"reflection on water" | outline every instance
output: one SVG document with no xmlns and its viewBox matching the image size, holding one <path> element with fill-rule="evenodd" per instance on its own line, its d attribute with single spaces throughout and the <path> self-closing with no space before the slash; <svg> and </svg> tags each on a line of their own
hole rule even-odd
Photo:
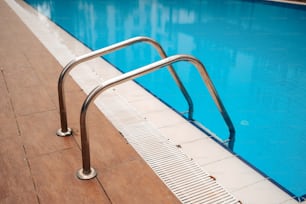
<svg viewBox="0 0 306 204">
<path fill-rule="evenodd" d="M 235 151 L 289 190 L 297 195 L 306 194 L 306 185 L 300 181 L 306 180 L 305 166 L 306 162 L 306 154 L 304 150 L 306 143 L 306 137 L 304 137 L 306 117 L 306 37 L 306 8 L 256 1 L 246 1 L 230 0 L 226 1 L 204 0 L 185 1 L 181 0 L 164 1 L 160 0 L 117 1 L 109 0 L 98 1 L 90 0 L 69 0 L 65 1 L 57 0 L 27 0 L 35 7 L 84 43 L 93 49 L 97 49 L 139 35 L 144 35 L 156 39 L 165 49 L 168 55 L 181 53 L 194 55 L 204 63 L 225 105 L 235 124 L 237 131 Z M 175 66 L 195 101 L 195 118 L 221 137 L 227 137 L 228 133 L 224 123 L 207 92 L 195 69 L 184 63 L 179 63 Z M 156 95 L 179 111 L 186 111 L 188 106 L 166 70 L 162 70 L 141 78 L 138 80 Z M 130 70 L 159 59 L 157 52 L 146 45 L 136 45 L 121 51 L 108 55 L 107 59 L 120 69 L 126 71 Z M 285 173 L 298 176 L 286 179 Z"/>
</svg>

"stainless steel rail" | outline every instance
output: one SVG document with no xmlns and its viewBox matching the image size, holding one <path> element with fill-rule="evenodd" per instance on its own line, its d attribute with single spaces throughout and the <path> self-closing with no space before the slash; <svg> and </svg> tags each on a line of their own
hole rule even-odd
<svg viewBox="0 0 306 204">
<path fill-rule="evenodd" d="M 162 47 L 155 41 L 152 39 L 147 37 L 139 36 L 112 45 L 95 51 L 89 53 L 76 58 L 69 62 L 64 68 L 60 74 L 58 81 L 58 95 L 60 114 L 61 128 L 55 133 L 59 136 L 68 136 L 72 135 L 72 129 L 68 128 L 67 121 L 67 115 L 65 102 L 64 87 L 64 83 L 66 75 L 70 71 L 76 66 L 81 63 L 110 53 L 136 43 L 143 42 L 149 43 L 155 47 L 162 58 L 167 58 L 166 54 Z M 176 83 L 180 89 L 184 96 L 189 106 L 188 119 L 192 121 L 193 115 L 193 103 L 186 89 L 181 81 L 179 77 L 171 65 L 169 65 L 168 68 Z"/>
<path fill-rule="evenodd" d="M 95 177 L 96 173 L 95 169 L 91 167 L 90 160 L 90 150 L 86 127 L 86 115 L 88 108 L 91 103 L 99 94 L 108 89 L 114 86 L 125 82 L 139 77 L 179 61 L 187 61 L 195 65 L 199 72 L 211 95 L 213 99 L 225 121 L 229 129 L 230 134 L 229 139 L 234 141 L 235 134 L 235 130 L 232 122 L 211 80 L 203 64 L 197 59 L 192 56 L 186 55 L 175 55 L 170 57 L 169 57 L 126 73 L 106 81 L 99 86 L 92 90 L 87 97 L 84 102 L 81 109 L 80 120 L 81 139 L 82 157 L 82 167 L 77 173 L 78 178 L 83 179 L 90 179 Z"/>
</svg>

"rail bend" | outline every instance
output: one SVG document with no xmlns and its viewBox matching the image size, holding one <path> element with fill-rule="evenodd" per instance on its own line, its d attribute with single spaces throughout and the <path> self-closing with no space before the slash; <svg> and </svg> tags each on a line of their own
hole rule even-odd
<svg viewBox="0 0 306 204">
<path fill-rule="evenodd" d="M 104 91 L 112 87 L 125 82 L 139 77 L 172 64 L 179 61 L 186 61 L 192 63 L 197 69 L 200 74 L 203 81 L 207 87 L 217 107 L 225 121 L 230 133 L 229 140 L 234 141 L 235 137 L 235 130 L 232 122 L 208 74 L 203 64 L 199 60 L 192 56 L 188 55 L 175 55 L 170 57 L 169 57 L 139 68 L 108 80 L 103 83 L 90 92 L 86 99 L 85 99 L 81 109 L 80 118 L 81 141 L 82 155 L 82 167 L 77 173 L 78 178 L 83 179 L 90 179 L 95 177 L 96 173 L 95 169 L 91 167 L 90 160 L 90 150 L 86 127 L 86 116 L 88 108 L 92 101 L 100 94 Z"/>
<path fill-rule="evenodd" d="M 68 136 L 72 135 L 72 129 L 68 128 L 67 121 L 67 115 L 65 102 L 64 87 L 64 83 L 66 75 L 75 67 L 81 63 L 110 53 L 128 46 L 137 43 L 141 42 L 145 42 L 150 44 L 155 47 L 158 52 L 162 58 L 166 58 L 167 56 L 165 52 L 159 43 L 150 38 L 142 36 L 138 36 L 109 46 L 89 53 L 76 58 L 70 61 L 64 68 L 60 74 L 58 81 L 58 97 L 60 113 L 61 128 L 55 133 L 59 136 Z M 179 77 L 171 65 L 168 65 L 168 68 L 171 74 L 186 100 L 189 107 L 188 115 L 188 119 L 191 120 L 193 119 L 193 103 L 190 96 L 187 91 L 183 84 L 179 78 Z"/>
</svg>

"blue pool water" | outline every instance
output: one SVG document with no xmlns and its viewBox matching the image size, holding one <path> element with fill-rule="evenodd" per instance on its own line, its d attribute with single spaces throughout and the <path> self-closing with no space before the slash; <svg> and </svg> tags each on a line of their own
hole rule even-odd
<svg viewBox="0 0 306 204">
<path fill-rule="evenodd" d="M 180 53 L 190 54 L 201 60 L 205 65 L 218 91 L 220 96 L 232 119 L 236 128 L 236 140 L 234 146 L 234 152 L 284 188 L 290 193 L 301 198 L 306 195 L 306 31 L 306 6 L 291 6 L 279 3 L 268 3 L 263 1 L 235 0 L 222 1 L 210 0 L 194 0 L 190 1 L 178 0 L 133 0 L 129 1 L 97 0 L 26 0 L 31 5 L 92 49 L 98 49 L 129 38 L 141 35 L 151 37 L 160 43 L 169 55 Z M 228 131 L 226 126 L 199 77 L 195 69 L 183 62 L 175 64 L 175 68 L 182 79 L 195 103 L 195 118 L 224 140 L 228 137 Z M 141 78 L 137 81 L 176 110 L 182 112 L 188 109 L 186 102 L 167 71 L 164 69 Z M 149 45 L 138 44 L 115 53 L 107 55 L 106 59 L 124 72 L 152 62 L 160 58 L 155 51 Z"/>
</svg>

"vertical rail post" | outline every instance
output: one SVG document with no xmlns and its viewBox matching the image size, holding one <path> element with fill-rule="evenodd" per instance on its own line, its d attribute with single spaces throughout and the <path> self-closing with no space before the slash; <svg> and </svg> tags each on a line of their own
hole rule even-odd
<svg viewBox="0 0 306 204">
<path fill-rule="evenodd" d="M 73 66 L 72 66 L 75 62 L 75 60 L 72 60 L 71 62 L 66 65 L 60 74 L 58 81 L 58 99 L 59 103 L 60 115 L 61 128 L 57 130 L 56 135 L 61 137 L 70 136 L 72 135 L 72 129 L 67 127 L 67 114 L 66 109 L 65 96 L 63 86 L 65 79 L 66 73 L 70 70 L 71 70 Z"/>
</svg>

